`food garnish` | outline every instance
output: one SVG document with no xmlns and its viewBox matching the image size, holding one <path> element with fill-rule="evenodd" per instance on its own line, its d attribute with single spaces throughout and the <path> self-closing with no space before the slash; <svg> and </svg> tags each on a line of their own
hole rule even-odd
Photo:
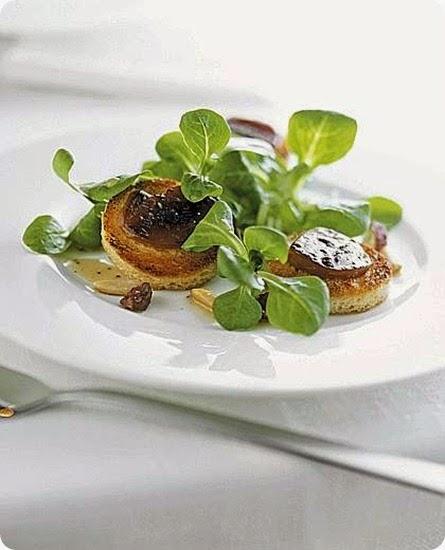
<svg viewBox="0 0 445 550">
<path fill-rule="evenodd" d="M 70 231 L 62 227 L 56 219 L 48 215 L 38 216 L 28 227 L 23 234 L 22 241 L 25 246 L 32 251 L 39 254 L 55 255 L 63 253 L 70 247 L 79 250 L 95 250 L 101 247 L 101 216 L 106 204 L 112 197 L 138 182 L 144 180 L 149 175 L 143 172 L 129 176 L 117 176 L 100 183 L 88 184 L 74 184 L 70 178 L 70 173 L 74 163 L 74 159 L 70 152 L 64 149 L 58 149 L 55 154 L 52 162 L 53 170 L 59 178 L 92 204 L 89 211 L 84 215 Z"/>
<path fill-rule="evenodd" d="M 125 309 L 135 312 L 142 312 L 146 310 L 150 304 L 153 292 L 149 283 L 145 282 L 141 284 L 130 289 L 126 294 L 120 301 L 120 305 Z"/>
<path fill-rule="evenodd" d="M 192 288 L 192 300 L 203 308 L 211 307 L 217 321 L 228 330 L 248 329 L 258 324 L 264 313 L 272 325 L 291 332 L 311 334 L 321 327 L 329 312 L 363 311 L 385 299 L 392 271 L 391 264 L 378 250 L 385 250 L 388 231 L 400 221 L 403 210 L 394 200 L 379 196 L 357 201 L 309 201 L 303 191 L 318 167 L 330 164 L 344 157 L 354 145 L 357 128 L 356 120 L 340 113 L 318 110 L 297 111 L 290 118 L 285 140 L 269 124 L 235 117 L 228 120 L 210 109 L 197 109 L 183 114 L 178 129 L 160 136 L 155 148 L 158 158 L 144 162 L 141 171 L 131 175 L 118 175 L 98 183 L 77 183 L 70 177 L 75 160 L 69 151 L 59 148 L 53 159 L 53 169 L 60 179 L 90 202 L 90 209 L 69 231 L 50 215 L 38 216 L 22 235 L 25 246 L 34 252 L 63 258 L 67 250 L 94 250 L 103 246 L 111 259 L 130 279 L 144 284 L 131 289 L 123 300 L 124 307 L 137 308 L 150 301 L 149 282 L 153 288 L 181 289 Z M 216 274 L 234 284 L 232 289 L 212 299 L 200 286 Z M 365 291 L 366 299 L 357 305 L 357 295 Z M 351 241 L 350 237 L 357 237 L 373 246 Z M 95 287 L 107 291 L 106 279 Z M 350 301 L 334 305 L 346 296 Z"/>
<path fill-rule="evenodd" d="M 215 295 L 210 290 L 203 288 L 195 288 L 190 291 L 190 297 L 192 302 L 204 310 L 209 312 L 213 312 L 213 304 L 215 299 Z"/>
<path fill-rule="evenodd" d="M 321 228 L 316 228 L 303 233 L 290 245 L 289 261 L 294 267 L 315 275 L 328 277 L 347 278 L 360 276 L 370 268 L 372 261 L 361 245 L 348 237 L 331 229 Z"/>
<path fill-rule="evenodd" d="M 265 261 L 276 260 L 285 264 L 288 256 L 288 242 L 284 234 L 275 229 L 262 226 L 251 226 L 244 231 L 242 240 L 235 234 L 231 208 L 223 201 L 217 201 L 182 247 L 189 251 L 201 251 L 218 245 L 217 267 L 219 276 L 228 279 L 234 284 L 235 288 L 216 297 L 213 306 L 214 317 L 227 330 L 249 329 L 258 324 L 263 315 L 262 307 L 257 298 L 267 290 L 266 311 L 270 324 L 291 332 L 306 334 L 311 334 L 317 331 L 326 319 L 329 312 L 329 294 L 327 286 L 320 278 L 309 276 L 288 279 L 279 277 L 266 270 Z"/>
<path fill-rule="evenodd" d="M 137 280 L 129 278 L 113 264 L 97 258 L 84 257 L 66 261 L 64 264 L 67 268 L 86 283 L 86 285 L 101 293 L 118 296 L 123 296 L 132 288 L 138 284 Z"/>
<path fill-rule="evenodd" d="M 400 275 L 402 271 L 402 265 L 399 263 L 395 262 L 391 260 L 392 268 L 392 273 L 394 277 L 396 277 Z"/>
<path fill-rule="evenodd" d="M 383 224 L 388 230 L 397 225 L 401 221 L 403 213 L 401 206 L 393 200 L 385 197 L 378 196 L 374 196 L 367 199 L 370 206 L 371 216 L 372 220 Z"/>
<path fill-rule="evenodd" d="M 113 296 L 124 296 L 138 282 L 128 278 L 123 275 L 121 279 L 112 278 L 106 279 L 101 279 L 93 282 L 92 285 L 93 289 L 97 292 Z"/>
<path fill-rule="evenodd" d="M 152 178 L 127 189 L 109 201 L 103 214 L 102 229 L 102 244 L 108 256 L 127 276 L 142 282 L 149 282 L 153 289 L 185 290 L 202 285 L 216 275 L 216 249 L 198 253 L 188 252 L 181 247 L 214 203 L 213 199 L 206 198 L 196 203 L 190 202 L 183 196 L 178 182 L 166 179 Z"/>
<path fill-rule="evenodd" d="M 136 236 L 145 239 L 160 248 L 167 248 L 180 247 L 193 231 L 195 227 L 213 205 L 213 201 L 209 198 L 193 203 L 185 199 L 180 186 L 176 184 L 164 189 L 160 192 L 156 192 L 154 184 L 157 180 L 152 180 L 131 190 L 128 194 L 123 214 L 125 227 Z M 165 186 L 165 180 L 161 180 L 163 185 Z"/>
<path fill-rule="evenodd" d="M 347 314 L 364 312 L 380 304 L 387 298 L 389 287 L 393 273 L 393 265 L 384 254 L 366 245 L 362 245 L 365 252 L 371 261 L 370 267 L 363 274 L 347 277 L 330 276 L 326 273 L 318 275 L 324 280 L 329 290 L 330 308 L 330 314 Z M 268 262 L 268 269 L 277 275 L 284 277 L 300 277 L 309 273 L 294 266 L 289 262 L 284 265 L 278 262 Z"/>
</svg>

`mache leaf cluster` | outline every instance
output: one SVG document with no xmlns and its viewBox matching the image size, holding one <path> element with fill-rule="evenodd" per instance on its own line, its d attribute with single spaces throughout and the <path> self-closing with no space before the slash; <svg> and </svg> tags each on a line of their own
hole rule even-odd
<svg viewBox="0 0 445 550">
<path fill-rule="evenodd" d="M 82 216 L 71 230 L 66 229 L 52 216 L 47 214 L 36 217 L 29 225 L 23 235 L 22 240 L 25 246 L 32 251 L 39 254 L 54 255 L 61 254 L 71 247 L 81 250 L 93 250 L 101 248 L 101 217 L 106 204 L 111 198 L 140 181 L 151 177 L 151 173 L 147 171 L 131 175 L 120 175 L 98 183 L 77 184 L 71 180 L 70 173 L 74 163 L 73 155 L 65 149 L 58 149 L 55 154 L 52 163 L 53 170 L 58 177 L 72 189 L 90 202 L 90 208 L 86 214 Z"/>
<path fill-rule="evenodd" d="M 270 324 L 286 331 L 308 335 L 312 334 L 320 328 L 329 314 L 329 292 L 326 283 L 320 278 L 312 276 L 285 278 L 270 273 L 267 269 L 267 262 L 275 260 L 285 263 L 288 257 L 288 241 L 285 235 L 276 229 L 263 226 L 250 226 L 244 231 L 242 239 L 235 234 L 231 208 L 223 201 L 217 201 L 182 247 L 189 251 L 202 251 L 218 245 L 217 263 L 218 275 L 232 282 L 234 288 L 216 297 L 213 306 L 214 315 L 219 324 L 228 330 L 242 330 L 249 329 L 257 325 L 263 317 L 263 306 L 265 302 L 265 312 Z"/>
</svg>

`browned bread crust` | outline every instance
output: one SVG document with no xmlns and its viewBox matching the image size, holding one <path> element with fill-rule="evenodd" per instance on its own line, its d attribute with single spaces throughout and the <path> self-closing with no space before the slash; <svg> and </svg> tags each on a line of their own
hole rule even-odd
<svg viewBox="0 0 445 550">
<path fill-rule="evenodd" d="M 157 248 L 154 244 L 132 233 L 125 227 L 124 218 L 124 210 L 128 196 L 132 189 L 128 189 L 110 200 L 103 214 L 102 227 L 102 243 L 105 251 L 113 263 L 128 276 L 138 281 L 149 282 L 153 289 L 185 290 L 200 286 L 216 275 L 216 250 L 212 249 L 202 252 L 189 252 L 177 247 L 173 248 Z M 156 179 L 150 182 L 150 190 L 155 193 L 161 193 L 179 184 L 171 180 Z"/>
<path fill-rule="evenodd" d="M 372 248 L 366 245 L 361 245 L 372 260 L 372 265 L 365 273 L 359 276 L 346 279 L 342 279 L 330 277 L 323 278 L 330 290 L 331 308 L 331 314 L 337 314 L 356 313 L 366 311 L 382 303 L 387 297 L 389 284 L 392 277 L 392 266 L 390 262 L 383 254 Z M 290 277 L 306 275 L 309 273 L 298 270 L 288 263 L 284 264 L 273 262 L 269 262 L 268 266 L 271 272 L 284 277 Z"/>
</svg>

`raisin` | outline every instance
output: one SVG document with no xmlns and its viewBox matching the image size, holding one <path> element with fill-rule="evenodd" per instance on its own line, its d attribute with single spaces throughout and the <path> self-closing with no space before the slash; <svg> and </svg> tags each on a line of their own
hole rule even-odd
<svg viewBox="0 0 445 550">
<path fill-rule="evenodd" d="M 125 296 L 120 300 L 120 305 L 124 308 L 136 312 L 141 312 L 146 310 L 150 304 L 153 292 L 149 283 L 145 282 L 129 290 Z"/>
</svg>

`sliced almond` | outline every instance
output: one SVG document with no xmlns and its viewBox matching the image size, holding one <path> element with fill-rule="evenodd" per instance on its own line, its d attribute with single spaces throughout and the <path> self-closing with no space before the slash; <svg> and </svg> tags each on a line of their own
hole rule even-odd
<svg viewBox="0 0 445 550">
<path fill-rule="evenodd" d="M 399 276 L 401 273 L 402 269 L 402 265 L 398 263 L 394 262 L 390 260 L 392 264 L 392 272 L 393 276 Z"/>
<path fill-rule="evenodd" d="M 92 285 L 95 291 L 105 294 L 120 296 L 126 295 L 131 289 L 141 283 L 132 279 L 125 278 L 123 277 L 119 278 L 113 277 L 115 278 L 104 279 L 100 279 L 91 282 Z"/>
<path fill-rule="evenodd" d="M 213 305 L 215 298 L 215 296 L 210 290 L 202 288 L 191 289 L 190 295 L 192 302 L 198 306 L 202 309 L 208 312 L 213 312 Z"/>
</svg>

